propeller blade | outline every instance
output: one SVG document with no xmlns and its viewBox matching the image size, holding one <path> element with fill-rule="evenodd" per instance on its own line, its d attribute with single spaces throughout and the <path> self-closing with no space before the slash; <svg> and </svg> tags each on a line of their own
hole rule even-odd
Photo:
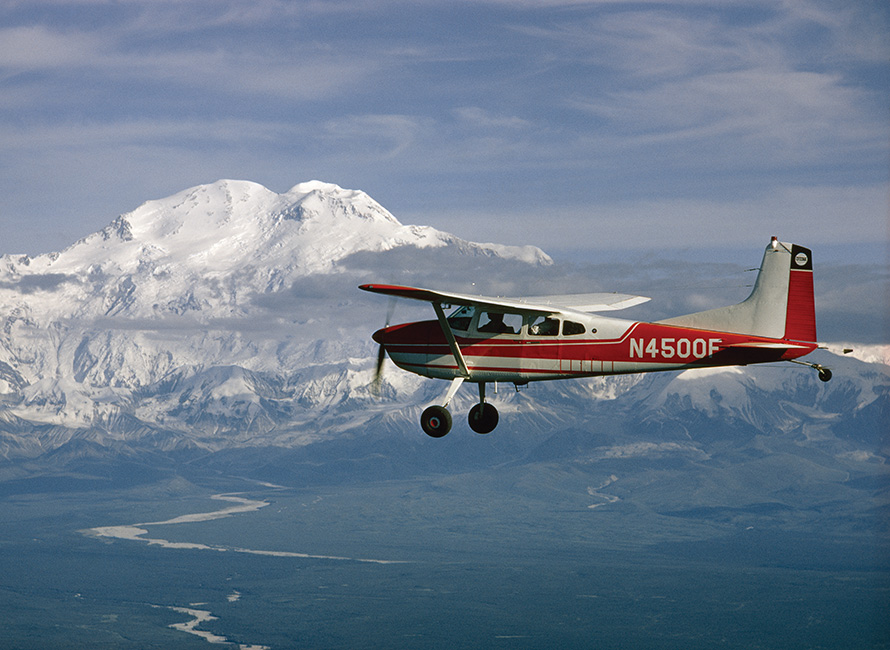
<svg viewBox="0 0 890 650">
<path fill-rule="evenodd" d="M 382 376 L 386 353 L 382 344 L 379 347 L 375 369 L 374 377 L 370 388 L 372 393 L 376 396 L 380 396 L 380 389 L 382 382 Z M 395 297 L 391 297 L 388 304 L 384 328 L 389 327 L 391 319 L 393 315 L 396 303 Z"/>
<path fill-rule="evenodd" d="M 384 347 L 380 344 L 379 348 L 376 367 L 375 374 L 375 380 L 379 380 L 382 375 L 383 366 L 385 359 L 385 351 Z"/>
<path fill-rule="evenodd" d="M 385 361 L 385 350 L 382 344 L 379 347 L 374 377 L 371 387 L 372 394 L 379 396 L 382 379 L 383 366 Z"/>
</svg>

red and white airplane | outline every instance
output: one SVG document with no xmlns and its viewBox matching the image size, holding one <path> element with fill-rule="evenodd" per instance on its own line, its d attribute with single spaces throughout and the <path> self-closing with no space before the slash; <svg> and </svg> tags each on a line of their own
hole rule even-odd
<svg viewBox="0 0 890 650">
<path fill-rule="evenodd" d="M 479 384 L 479 402 L 469 412 L 469 426 L 478 433 L 490 433 L 498 423 L 498 411 L 485 397 L 486 382 L 510 382 L 518 387 L 534 381 L 788 361 L 816 368 L 822 381 L 831 380 L 831 370 L 820 365 L 795 360 L 817 349 L 811 250 L 800 246 L 781 242 L 774 236 L 767 247 L 751 295 L 739 304 L 652 322 L 638 322 L 603 316 L 595 312 L 623 309 L 650 300 L 639 296 L 608 293 L 526 298 L 485 297 L 403 286 L 364 284 L 359 289 L 381 294 L 430 302 L 438 319 L 388 326 L 373 333 L 373 339 L 381 345 L 377 371 L 379 376 L 386 352 L 397 366 L 420 375 L 452 381 L 441 403 L 428 407 L 421 416 L 421 427 L 431 437 L 445 436 L 452 426 L 447 406 L 463 382 Z M 454 306 L 458 308 L 447 316 L 445 310 Z"/>
</svg>

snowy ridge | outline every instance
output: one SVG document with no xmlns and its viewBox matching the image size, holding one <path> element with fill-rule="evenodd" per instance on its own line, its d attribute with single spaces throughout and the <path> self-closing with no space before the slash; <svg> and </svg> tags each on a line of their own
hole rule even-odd
<svg viewBox="0 0 890 650">
<path fill-rule="evenodd" d="M 365 193 L 315 181 L 298 184 L 284 194 L 276 194 L 261 185 L 244 181 L 224 180 L 191 188 L 164 199 L 151 201 L 114 220 L 108 227 L 81 240 L 61 252 L 29 257 L 0 257 L 0 294 L 4 304 L 44 324 L 59 319 L 109 316 L 146 317 L 191 314 L 244 315 L 246 296 L 284 289 L 299 277 L 337 271 L 337 262 L 359 251 L 378 252 L 400 247 L 429 248 L 460 246 L 477 252 L 537 264 L 550 262 L 544 253 L 532 247 L 490 246 L 470 243 L 429 227 L 404 225 Z M 40 300 L 49 292 L 51 300 Z"/>
</svg>

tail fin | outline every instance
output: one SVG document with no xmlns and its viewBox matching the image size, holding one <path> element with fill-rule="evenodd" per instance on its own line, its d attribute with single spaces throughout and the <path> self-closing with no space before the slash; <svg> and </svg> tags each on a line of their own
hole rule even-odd
<svg viewBox="0 0 890 650">
<path fill-rule="evenodd" d="M 781 243 L 774 236 L 766 249 L 752 293 L 746 300 L 738 304 L 663 320 L 660 323 L 798 341 L 816 342 L 816 334 L 812 255 L 809 249 L 797 245 Z"/>
</svg>

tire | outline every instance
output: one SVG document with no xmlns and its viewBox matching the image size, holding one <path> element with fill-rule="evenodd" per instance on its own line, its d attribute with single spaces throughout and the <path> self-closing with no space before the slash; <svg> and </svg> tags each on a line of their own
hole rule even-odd
<svg viewBox="0 0 890 650">
<path fill-rule="evenodd" d="M 831 370 L 827 368 L 823 368 L 819 370 L 818 374 L 820 381 L 827 382 L 831 380 L 832 376 Z"/>
<path fill-rule="evenodd" d="M 477 433 L 482 434 L 486 434 L 492 431 L 497 426 L 499 418 L 498 411 L 492 404 L 486 403 L 481 403 L 473 406 L 469 413 L 468 420 L 470 428 Z"/>
<path fill-rule="evenodd" d="M 440 438 L 446 435 L 450 431 L 452 424 L 452 419 L 448 410 L 441 406 L 433 405 L 424 410 L 421 416 L 421 426 L 424 432 L 431 437 L 436 438 Z"/>
</svg>

